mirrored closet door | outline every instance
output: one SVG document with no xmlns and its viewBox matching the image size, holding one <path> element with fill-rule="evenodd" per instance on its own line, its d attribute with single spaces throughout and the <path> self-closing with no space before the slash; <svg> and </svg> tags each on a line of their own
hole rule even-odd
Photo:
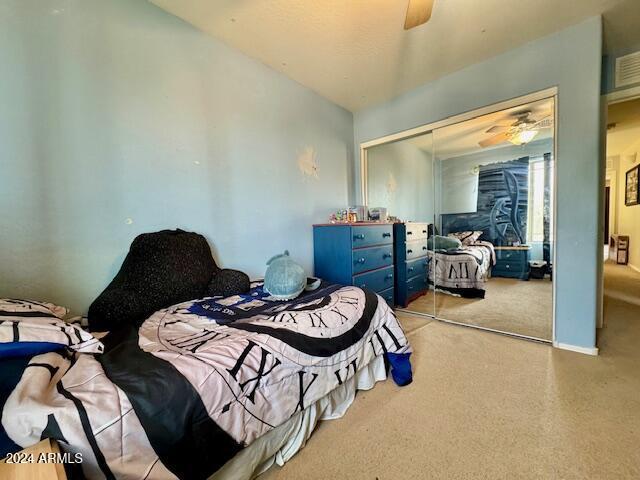
<svg viewBox="0 0 640 480">
<path fill-rule="evenodd" d="M 442 237 L 455 239 L 461 244 L 436 251 L 435 309 L 437 318 L 545 340 L 552 340 L 552 281 L 554 138 L 554 99 L 547 99 L 475 118 L 433 131 L 437 193 L 436 229 Z"/>
<path fill-rule="evenodd" d="M 554 137 L 555 97 L 549 97 L 449 124 L 420 135 L 374 146 L 366 149 L 365 165 L 368 207 L 385 207 L 395 221 L 396 303 L 399 308 L 447 321 L 548 341 L 553 339 L 554 179 L 555 148 Z"/>
<path fill-rule="evenodd" d="M 429 293 L 428 273 L 429 264 L 433 257 L 433 246 L 430 240 L 435 220 L 436 205 L 433 148 L 433 134 L 427 133 L 369 148 L 366 152 L 366 167 L 367 203 L 369 208 L 385 208 L 394 224 L 395 304 L 401 308 L 407 308 L 410 304 L 412 309 L 426 315 L 435 316 L 434 296 Z"/>
</svg>

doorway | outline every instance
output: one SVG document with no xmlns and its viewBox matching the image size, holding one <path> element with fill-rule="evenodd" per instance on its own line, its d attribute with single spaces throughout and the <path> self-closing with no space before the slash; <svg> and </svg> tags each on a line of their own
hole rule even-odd
<svg viewBox="0 0 640 480">
<path fill-rule="evenodd" d="M 604 265 L 603 272 L 603 324 L 607 325 L 607 318 L 614 315 L 618 316 L 625 312 L 640 313 L 640 97 L 611 101 L 607 106 L 606 159 L 605 173 L 603 226 L 605 243 L 603 251 Z"/>
</svg>

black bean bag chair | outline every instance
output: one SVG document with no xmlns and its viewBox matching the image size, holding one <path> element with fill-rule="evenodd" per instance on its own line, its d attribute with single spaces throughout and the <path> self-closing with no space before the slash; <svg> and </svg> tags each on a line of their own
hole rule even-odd
<svg viewBox="0 0 640 480">
<path fill-rule="evenodd" d="M 142 234 L 135 238 L 121 268 L 113 280 L 91 305 L 88 312 L 89 328 L 94 331 L 113 330 L 125 325 L 139 325 L 157 310 L 168 307 L 174 304 L 207 296 L 221 295 L 228 296 L 247 292 L 250 287 L 249 277 L 240 271 L 219 269 L 212 256 L 210 248 L 205 238 L 201 235 L 180 230 L 165 230 L 159 232 Z"/>
</svg>

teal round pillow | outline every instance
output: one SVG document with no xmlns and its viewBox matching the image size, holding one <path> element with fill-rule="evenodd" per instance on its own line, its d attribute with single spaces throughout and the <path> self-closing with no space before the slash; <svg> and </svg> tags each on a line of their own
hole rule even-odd
<svg viewBox="0 0 640 480">
<path fill-rule="evenodd" d="M 264 290 L 277 300 L 289 300 L 295 298 L 305 289 L 306 283 L 306 276 L 303 268 L 289 257 L 289 253 L 286 249 L 284 254 L 280 254 L 273 257 L 267 262 L 268 267 L 265 274 L 264 285 Z"/>
</svg>

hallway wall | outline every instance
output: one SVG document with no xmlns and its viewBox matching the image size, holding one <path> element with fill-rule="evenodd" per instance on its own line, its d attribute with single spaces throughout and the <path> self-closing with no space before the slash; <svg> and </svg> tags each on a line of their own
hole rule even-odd
<svg viewBox="0 0 640 480">
<path fill-rule="evenodd" d="M 616 183 L 621 186 L 617 190 L 617 233 L 621 235 L 627 235 L 630 237 L 629 266 L 640 273 L 640 205 L 628 206 L 625 205 L 625 190 L 626 172 L 630 169 L 640 164 L 640 147 L 638 151 L 620 157 Z"/>
</svg>

